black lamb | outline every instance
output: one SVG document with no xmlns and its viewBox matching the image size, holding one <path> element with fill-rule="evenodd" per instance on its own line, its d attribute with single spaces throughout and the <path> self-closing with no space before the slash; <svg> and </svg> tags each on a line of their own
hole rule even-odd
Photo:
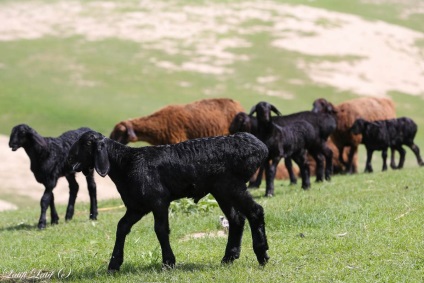
<svg viewBox="0 0 424 283">
<path fill-rule="evenodd" d="M 258 122 L 256 118 L 256 117 L 251 116 L 244 112 L 238 112 L 234 117 L 230 125 L 229 130 L 230 134 L 234 134 L 238 132 L 247 132 L 257 136 L 258 132 Z M 271 118 L 274 119 L 274 117 Z"/>
<path fill-rule="evenodd" d="M 55 207 L 54 200 L 53 190 L 56 186 L 59 178 L 65 176 L 69 184 L 70 194 L 65 218 L 67 221 L 72 219 L 74 212 L 74 208 L 75 202 L 79 188 L 79 186 L 75 178 L 75 173 L 67 162 L 68 152 L 72 145 L 78 138 L 82 134 L 90 130 L 89 128 L 81 128 L 63 133 L 62 135 L 56 138 L 48 137 L 43 137 L 26 124 L 20 124 L 13 128 L 10 136 L 9 147 L 14 151 L 23 146 L 31 162 L 30 168 L 38 182 L 44 185 L 45 190 L 40 202 L 41 210 L 41 215 L 38 224 L 38 228 L 42 229 L 46 227 L 46 212 L 49 205 L 51 212 L 51 224 L 58 224 L 59 218 Z M 90 219 L 96 220 L 98 213 L 97 209 L 96 186 L 92 170 L 85 172 L 90 199 Z"/>
<path fill-rule="evenodd" d="M 317 156 L 316 147 L 321 143 L 318 129 L 314 128 L 311 123 L 300 119 L 293 121 L 282 127 L 272 121 L 271 112 L 277 113 L 277 115 L 282 115 L 276 107 L 266 102 L 260 102 L 253 107 L 249 115 L 257 114 L 258 126 L 258 138 L 265 143 L 269 150 L 269 154 L 265 163 L 266 189 L 265 195 L 270 196 L 274 195 L 274 180 L 277 166 L 281 158 L 288 158 L 292 159 L 298 164 L 302 179 L 302 188 L 307 190 L 310 186 L 310 179 L 309 181 L 310 172 L 306 154 L 308 148 L 313 156 Z M 331 166 L 331 157 L 329 163 Z"/>
<path fill-rule="evenodd" d="M 302 178 L 302 188 L 306 189 L 310 187 L 309 175 L 310 175 L 308 162 L 303 160 L 305 156 L 299 157 L 299 154 L 305 150 L 316 160 L 317 167 L 316 168 L 317 181 L 323 181 L 324 171 L 324 156 L 326 161 L 325 178 L 330 181 L 332 170 L 332 161 L 333 153 L 326 143 L 329 136 L 336 128 L 336 121 L 331 115 L 320 113 L 314 113 L 310 111 L 305 111 L 283 116 L 275 106 L 267 102 L 260 102 L 251 108 L 249 115 L 253 120 L 252 114 L 256 113 L 258 126 L 257 135 L 268 147 L 274 144 L 274 147 L 278 147 L 282 137 L 280 136 L 286 136 L 286 140 L 291 135 L 286 131 L 294 131 L 297 139 L 303 139 L 305 143 L 294 144 L 290 150 L 291 154 L 287 153 L 283 155 L 278 151 L 270 152 L 268 160 L 271 160 L 271 165 L 265 163 L 266 191 L 266 195 L 273 195 L 274 191 L 274 179 L 277 165 L 281 158 L 285 157 L 285 164 L 290 176 L 290 183 L 296 183 L 296 179 L 293 173 L 291 159 L 295 160 L 299 167 Z M 287 127 L 283 135 L 275 136 L 276 126 Z M 271 112 L 275 112 L 278 116 L 272 117 Z M 294 129 L 293 124 L 300 127 L 298 130 Z M 291 146 L 284 141 L 287 146 Z M 301 166 L 306 166 L 303 170 Z M 302 145 L 304 147 L 301 151 Z"/>
<path fill-rule="evenodd" d="M 209 193 L 214 196 L 229 222 L 229 233 L 227 245 L 222 263 L 232 262 L 239 257 L 245 217 L 249 221 L 253 242 L 253 249 L 260 264 L 264 265 L 269 259 L 267 254 L 268 246 L 265 232 L 264 209 L 253 200 L 246 187 L 246 183 L 263 162 L 268 153 L 266 146 L 251 134 L 243 133 L 222 137 L 194 139 L 177 144 L 136 148 L 126 146 L 107 138 L 96 132 L 86 132 L 70 150 L 69 162 L 75 170 L 86 172 L 94 168 L 103 177 L 108 175 L 115 184 L 127 209 L 126 213 L 118 223 L 115 243 L 108 269 L 117 272 L 123 262 L 124 244 L 126 236 L 130 231 L 132 226 L 148 213 L 153 212 L 155 224 L 154 229 L 161 246 L 163 266 L 175 266 L 175 258 L 169 242 L 169 231 L 168 209 L 171 201 L 185 197 L 193 198 L 196 202 Z"/>
<path fill-rule="evenodd" d="M 312 145 L 311 143 L 309 152 L 316 162 L 317 166 L 316 171 L 316 181 L 319 182 L 324 180 L 324 162 L 323 158 L 325 158 L 325 179 L 330 181 L 333 167 L 332 162 L 333 153 L 326 143 L 330 135 L 336 128 L 336 121 L 332 115 L 325 113 L 315 113 L 311 111 L 304 111 L 282 116 L 280 112 L 272 105 L 266 102 L 261 102 L 252 108 L 252 112 L 257 107 L 268 109 L 263 111 L 264 113 L 274 111 L 278 116 L 271 116 L 271 121 L 280 126 L 285 126 L 296 121 L 306 121 L 313 125 L 319 135 L 317 140 Z M 240 112 L 234 117 L 229 129 L 230 133 L 241 132 L 249 132 L 257 136 L 258 130 L 258 122 L 256 118 L 243 112 Z M 284 158 L 285 165 L 289 174 L 291 184 L 296 184 L 297 180 L 292 168 L 292 163 L 290 158 Z M 249 187 L 259 187 L 262 179 L 262 169 L 255 180 L 250 182 Z"/>
<path fill-rule="evenodd" d="M 367 157 L 365 169 L 365 172 L 373 172 L 371 161 L 373 152 L 377 150 L 382 152 L 383 165 L 382 170 L 383 171 L 387 170 L 387 151 L 389 147 L 391 150 L 391 161 L 390 165 L 392 169 L 399 169 L 403 168 L 406 152 L 401 145 L 408 145 L 414 153 L 420 166 L 424 166 L 424 163 L 420 155 L 419 147 L 414 143 L 414 139 L 417 132 L 417 125 L 412 119 L 405 117 L 400 118 L 374 121 L 370 122 L 363 119 L 356 119 L 350 130 L 354 134 L 362 134 L 362 139 L 361 143 L 365 145 L 367 152 Z M 394 158 L 394 151 L 397 150 L 400 154 L 400 159 L 397 167 Z"/>
<path fill-rule="evenodd" d="M 258 122 L 256 118 L 247 114 L 243 112 L 239 112 L 233 119 L 230 125 L 229 129 L 230 135 L 239 132 L 247 132 L 252 134 L 258 137 Z M 261 184 L 262 180 L 263 173 L 265 168 L 263 164 L 260 168 L 259 172 L 252 177 L 249 181 L 248 188 L 259 188 Z M 290 179 L 290 184 L 297 184 L 297 179 L 293 171 L 292 167 L 292 163 L 290 158 L 284 158 L 285 165 Z M 273 121 L 275 117 L 272 117 Z"/>
</svg>

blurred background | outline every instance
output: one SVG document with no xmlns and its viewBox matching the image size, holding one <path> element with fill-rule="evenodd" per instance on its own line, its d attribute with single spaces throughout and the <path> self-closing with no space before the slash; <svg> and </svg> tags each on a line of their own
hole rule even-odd
<svg viewBox="0 0 424 283">
<path fill-rule="evenodd" d="M 36 183 L 29 169 L 29 162 L 23 149 L 13 154 L 6 144 L 12 127 L 25 122 L 44 136 L 58 136 L 65 131 L 83 126 L 88 126 L 108 136 L 117 122 L 130 118 L 147 115 L 169 104 L 182 104 L 205 98 L 228 97 L 240 101 L 247 112 L 259 101 L 269 101 L 285 114 L 311 109 L 313 100 L 322 97 L 336 104 L 360 96 L 390 97 L 396 102 L 397 115 L 411 117 L 419 126 L 416 143 L 424 148 L 423 117 L 424 94 L 424 2 L 419 0 L 281 1 L 60 1 L 41 0 L 36 1 L 0 1 L 0 181 L 0 199 L 18 207 L 30 203 L 36 206 L 43 190 L 42 185 Z M 405 167 L 416 167 L 416 159 L 408 148 Z M 111 191 L 99 190 L 99 198 L 115 197 L 116 193 L 112 187 Z M 365 150 L 361 145 L 359 171 L 363 173 Z M 381 157 L 377 151 L 373 164 L 376 171 L 380 171 Z M 60 189 L 66 190 L 66 181 L 59 184 Z M 82 188 L 79 198 L 83 198 L 87 191 Z"/>
</svg>

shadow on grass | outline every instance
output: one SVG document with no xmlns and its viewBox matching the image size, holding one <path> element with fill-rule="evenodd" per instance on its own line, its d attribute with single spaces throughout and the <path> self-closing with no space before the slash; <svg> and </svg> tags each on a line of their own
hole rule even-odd
<svg viewBox="0 0 424 283">
<path fill-rule="evenodd" d="M 13 226 L 5 227 L 0 228 L 0 232 L 5 231 L 24 231 L 35 230 L 39 230 L 37 224 L 33 224 L 21 223 Z"/>
<path fill-rule="evenodd" d="M 122 273 L 123 274 L 131 273 L 148 272 L 163 272 L 182 271 L 187 272 L 198 271 L 202 271 L 213 268 L 214 265 L 207 263 L 177 263 L 174 268 L 167 268 L 163 267 L 161 263 L 150 263 L 152 264 L 144 265 L 128 264 L 124 265 L 120 272 L 116 273 L 118 274 Z"/>
<path fill-rule="evenodd" d="M 253 198 L 257 200 L 260 199 L 266 200 L 267 199 L 271 199 L 282 192 L 287 191 L 293 191 L 297 190 L 302 191 L 307 191 L 311 189 L 312 187 L 306 190 L 302 189 L 300 184 L 292 184 L 287 180 L 282 180 L 284 181 L 280 183 L 280 182 L 274 185 L 274 196 L 270 197 L 265 195 L 265 182 L 259 187 L 248 188 L 249 193 L 251 194 Z"/>
<path fill-rule="evenodd" d="M 77 271 L 73 271 L 71 276 L 68 278 L 69 280 L 84 279 L 95 279 L 99 280 L 100 277 L 113 278 L 117 278 L 122 277 L 126 278 L 131 275 L 150 274 L 157 274 L 176 271 L 181 272 L 185 272 L 202 271 L 216 269 L 216 265 L 209 263 L 177 263 L 175 267 L 171 269 L 167 268 L 163 268 L 161 263 L 153 263 L 145 265 L 141 264 L 124 263 L 122 266 L 120 271 L 114 272 L 107 272 L 107 264 L 97 269 L 87 268 L 83 270 Z"/>
</svg>

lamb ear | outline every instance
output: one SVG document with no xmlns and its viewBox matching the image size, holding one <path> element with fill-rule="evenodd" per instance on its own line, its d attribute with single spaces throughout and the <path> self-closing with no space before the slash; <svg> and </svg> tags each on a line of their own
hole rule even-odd
<svg viewBox="0 0 424 283">
<path fill-rule="evenodd" d="M 337 112 L 334 108 L 334 107 L 330 102 L 327 106 L 326 104 L 326 112 L 328 113 L 332 113 L 336 114 Z"/>
<path fill-rule="evenodd" d="M 252 107 L 250 111 L 249 116 L 252 116 L 256 111 L 256 105 Z"/>
<path fill-rule="evenodd" d="M 40 146 L 47 149 L 47 143 L 46 141 L 43 137 L 36 133 L 34 133 L 33 135 L 32 133 L 32 138 L 36 144 L 37 143 Z"/>
<path fill-rule="evenodd" d="M 95 152 L 95 158 L 94 163 L 96 172 L 101 176 L 104 177 L 109 173 L 110 167 L 110 162 L 109 162 L 107 149 L 104 140 L 101 140 L 97 142 Z"/>
<path fill-rule="evenodd" d="M 271 110 L 276 114 L 279 116 L 282 116 L 282 114 L 275 106 L 271 105 Z"/>
</svg>

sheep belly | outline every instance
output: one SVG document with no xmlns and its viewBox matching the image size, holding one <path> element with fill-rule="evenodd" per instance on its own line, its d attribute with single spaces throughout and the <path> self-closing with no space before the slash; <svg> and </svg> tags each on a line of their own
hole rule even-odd
<svg viewBox="0 0 424 283">
<path fill-rule="evenodd" d="M 213 189 L 214 180 L 221 179 L 220 174 L 222 177 L 226 173 L 221 169 L 218 175 L 216 170 L 212 169 L 211 166 L 195 166 L 192 164 L 185 164 L 187 165 L 176 167 L 166 171 L 161 171 L 161 182 L 169 191 L 172 199 L 177 199 L 186 197 L 193 198 L 196 203 Z"/>
</svg>

